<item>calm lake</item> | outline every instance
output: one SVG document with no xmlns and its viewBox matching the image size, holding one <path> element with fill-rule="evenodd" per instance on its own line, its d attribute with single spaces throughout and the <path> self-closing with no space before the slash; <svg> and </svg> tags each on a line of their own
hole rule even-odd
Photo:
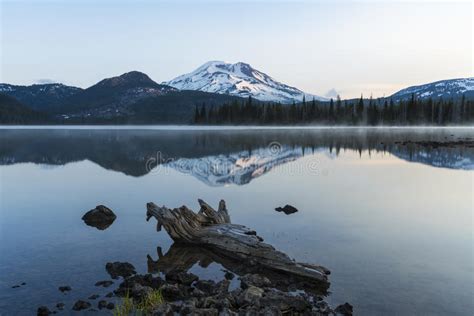
<svg viewBox="0 0 474 316">
<path fill-rule="evenodd" d="M 232 221 L 253 228 L 269 243 L 299 261 L 323 265 L 331 270 L 329 302 L 334 306 L 347 302 L 353 305 L 355 315 L 470 315 L 474 309 L 473 197 L 474 193 L 474 129 L 467 128 L 317 129 L 260 129 L 256 128 L 224 129 L 112 128 L 0 129 L 0 315 L 32 315 L 40 305 L 54 306 L 60 301 L 66 303 L 65 314 L 70 314 L 73 301 L 95 294 L 104 295 L 114 289 L 93 286 L 97 281 L 110 279 L 104 265 L 112 261 L 129 261 L 142 273 L 147 272 L 152 262 L 158 260 L 157 246 L 166 254 L 173 243 L 165 231 L 156 232 L 156 222 L 145 222 L 146 203 L 151 201 L 170 207 L 186 206 L 199 210 L 197 199 L 201 198 L 216 207 L 220 199 L 226 200 Z M 115 222 L 104 231 L 88 226 L 80 219 L 84 213 L 100 204 L 110 207 L 117 215 Z M 201 278 L 220 280 L 224 273 L 221 264 L 211 260 L 209 264 L 195 264 L 190 270 Z M 276 206 L 294 205 L 300 211 L 289 215 L 275 211 Z M 60 285 L 70 285 L 73 289 L 68 295 L 57 291 Z M 16 289 L 11 286 L 26 283 Z"/>
</svg>

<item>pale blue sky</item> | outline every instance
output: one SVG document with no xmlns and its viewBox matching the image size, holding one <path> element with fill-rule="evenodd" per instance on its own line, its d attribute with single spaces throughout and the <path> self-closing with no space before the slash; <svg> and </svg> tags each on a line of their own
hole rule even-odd
<svg viewBox="0 0 474 316">
<path fill-rule="evenodd" d="M 16 84 L 29 84 L 46 79 L 83 87 L 87 87 L 102 79 L 133 70 L 143 71 L 156 81 L 161 82 L 191 71 L 208 60 L 244 61 L 280 81 L 311 93 L 323 95 L 333 88 L 344 97 L 355 97 L 361 94 L 379 96 L 388 95 L 405 86 L 444 79 L 473 76 L 473 9 L 471 1 L 457 2 L 449 1 L 306 1 L 302 2 L 268 1 L 55 1 L 1 1 L 1 62 L 0 81 Z"/>
</svg>

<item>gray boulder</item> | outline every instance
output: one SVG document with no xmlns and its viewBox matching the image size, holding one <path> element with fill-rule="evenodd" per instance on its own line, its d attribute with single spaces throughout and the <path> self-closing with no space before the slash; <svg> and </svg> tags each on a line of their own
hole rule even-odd
<svg viewBox="0 0 474 316">
<path fill-rule="evenodd" d="M 86 225 L 94 227 L 100 230 L 104 230 L 110 226 L 115 220 L 116 216 L 112 210 L 103 205 L 99 205 L 93 209 L 84 214 L 82 218 L 86 224 Z"/>
</svg>

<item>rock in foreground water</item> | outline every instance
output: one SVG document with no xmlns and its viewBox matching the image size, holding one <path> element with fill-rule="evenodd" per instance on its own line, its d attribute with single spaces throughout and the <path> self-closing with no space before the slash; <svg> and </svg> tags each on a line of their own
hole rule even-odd
<svg viewBox="0 0 474 316">
<path fill-rule="evenodd" d="M 37 309 L 37 315 L 40 316 L 46 316 L 51 314 L 50 310 L 46 306 L 42 306 Z"/>
<path fill-rule="evenodd" d="M 92 305 L 88 302 L 81 300 L 77 300 L 79 301 L 76 301 L 72 309 L 76 311 L 78 311 L 90 308 L 91 306 Z"/>
<path fill-rule="evenodd" d="M 127 262 L 114 262 L 112 263 L 110 262 L 106 264 L 106 269 L 107 271 L 113 279 L 117 279 L 120 276 L 124 278 L 128 277 L 136 273 L 135 267 L 131 264 Z"/>
<path fill-rule="evenodd" d="M 345 303 L 343 304 L 338 306 L 335 310 L 336 313 L 339 314 L 346 316 L 352 316 L 353 312 L 353 307 L 349 303 Z"/>
<path fill-rule="evenodd" d="M 70 286 L 61 286 L 57 289 L 59 289 L 59 291 L 64 292 L 62 293 L 68 292 L 72 290 Z"/>
<path fill-rule="evenodd" d="M 98 307 L 101 311 L 101 309 L 106 308 L 107 304 L 107 302 L 108 301 L 102 300 L 98 302 Z"/>
<path fill-rule="evenodd" d="M 278 212 L 282 212 L 286 214 L 287 215 L 292 214 L 298 212 L 298 210 L 294 207 L 288 204 L 283 207 L 278 207 L 274 209 Z"/>
<path fill-rule="evenodd" d="M 93 209 L 87 212 L 82 218 L 87 225 L 94 227 L 100 230 L 104 230 L 112 224 L 116 218 L 116 216 L 112 210 L 107 207 L 103 205 L 99 205 Z"/>
<path fill-rule="evenodd" d="M 107 280 L 102 280 L 104 281 L 99 281 L 95 283 L 95 287 L 96 286 L 108 287 L 114 283 L 113 281 Z"/>
</svg>

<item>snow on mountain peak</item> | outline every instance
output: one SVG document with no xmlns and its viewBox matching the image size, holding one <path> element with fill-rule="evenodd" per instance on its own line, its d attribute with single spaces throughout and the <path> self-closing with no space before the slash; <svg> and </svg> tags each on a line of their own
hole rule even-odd
<svg viewBox="0 0 474 316">
<path fill-rule="evenodd" d="M 238 62 L 233 64 L 222 61 L 209 61 L 190 73 L 182 75 L 170 81 L 163 83 L 182 90 L 196 90 L 200 91 L 227 94 L 243 97 L 251 96 L 262 101 L 275 101 L 285 103 L 300 102 L 304 95 L 308 101 L 314 98 L 318 100 L 326 100 L 325 98 L 306 93 L 296 88 L 280 83 L 264 73 L 255 69 L 248 64 L 243 62 Z"/>
<path fill-rule="evenodd" d="M 434 82 L 426 84 L 408 87 L 401 90 L 390 96 L 395 99 L 409 99 L 413 94 L 418 98 L 425 98 L 429 97 L 434 98 L 445 98 L 460 97 L 464 94 L 467 96 L 474 96 L 474 77 L 467 78 L 463 78 L 444 80 Z"/>
</svg>

